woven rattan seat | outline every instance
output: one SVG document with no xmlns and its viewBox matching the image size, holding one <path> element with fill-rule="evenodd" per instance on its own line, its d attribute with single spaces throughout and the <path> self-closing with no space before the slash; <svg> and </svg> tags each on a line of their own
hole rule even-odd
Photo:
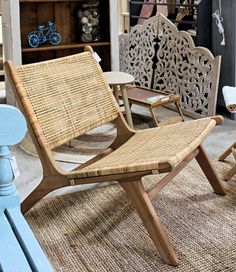
<svg viewBox="0 0 236 272">
<path fill-rule="evenodd" d="M 151 199 L 164 187 L 194 158 L 196 158 L 215 192 L 223 195 L 225 191 L 201 144 L 214 127 L 219 118 L 203 119 L 186 122 L 163 127 L 153 128 L 141 131 L 135 131 L 127 125 L 99 65 L 94 59 L 91 48 L 87 47 L 86 52 L 40 63 L 24 65 L 16 67 L 9 60 L 5 64 L 5 69 L 19 105 L 27 119 L 29 131 L 41 161 L 43 169 L 43 178 L 38 187 L 22 202 L 22 211 L 25 212 L 51 191 L 67 186 L 98 182 L 118 181 L 135 207 L 158 251 L 165 262 L 172 265 L 178 265 L 178 258 L 152 205 Z M 112 121 L 117 127 L 117 136 L 113 143 L 105 150 L 92 159 L 70 172 L 63 171 L 55 162 L 52 151 L 55 148 L 79 136 L 92 129 Z M 155 186 L 146 192 L 141 181 L 143 176 L 155 173 L 166 173 L 163 179 Z"/>
<path fill-rule="evenodd" d="M 172 169 L 199 146 L 199 145 L 206 137 L 215 125 L 214 121 L 210 119 L 201 119 L 187 122 L 187 125 L 183 123 L 161 127 L 154 129 L 148 129 L 139 131 L 118 149 L 113 152 L 102 159 L 78 171 L 71 172 L 68 176 L 74 178 L 115 174 L 128 173 L 150 170 L 159 170 L 163 171 L 166 167 L 168 172 L 170 168 Z M 185 133 L 183 135 L 183 129 Z"/>
</svg>

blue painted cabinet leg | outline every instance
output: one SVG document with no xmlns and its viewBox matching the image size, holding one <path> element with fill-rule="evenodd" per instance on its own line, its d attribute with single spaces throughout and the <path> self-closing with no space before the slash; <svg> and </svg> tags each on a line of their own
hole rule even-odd
<svg viewBox="0 0 236 272">
<path fill-rule="evenodd" d="M 19 110 L 14 107 L 6 105 L 0 105 L 0 272 L 49 272 L 53 271 L 53 270 L 38 242 L 20 211 L 20 200 L 13 181 L 15 176 L 14 168 L 10 152 L 9 145 L 14 145 L 21 141 L 25 134 L 27 129 L 25 119 Z"/>
</svg>

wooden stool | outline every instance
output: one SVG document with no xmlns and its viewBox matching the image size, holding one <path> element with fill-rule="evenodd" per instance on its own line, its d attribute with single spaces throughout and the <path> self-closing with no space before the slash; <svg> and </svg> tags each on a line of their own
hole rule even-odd
<svg viewBox="0 0 236 272">
<path fill-rule="evenodd" d="M 175 123 L 179 121 L 184 121 L 184 117 L 180 108 L 179 103 L 180 96 L 178 95 L 174 95 L 165 93 L 161 93 L 153 90 L 142 87 L 134 87 L 130 86 L 127 90 L 128 99 L 131 104 L 136 104 L 145 107 L 149 109 L 152 117 L 153 119 L 154 126 L 161 126 Z M 170 119 L 164 122 L 159 122 L 155 110 L 156 107 L 168 105 L 166 104 L 173 104 L 176 108 L 179 115 L 179 116 Z"/>
<path fill-rule="evenodd" d="M 126 116 L 127 124 L 128 122 L 129 126 L 133 128 L 133 124 L 130 107 L 127 95 L 127 92 L 126 85 L 134 82 L 134 78 L 133 76 L 123 72 L 117 72 L 114 71 L 110 72 L 105 72 L 103 73 L 109 84 L 113 90 L 114 94 L 118 103 L 119 99 L 118 88 L 119 85 L 120 87 L 120 88 L 122 99 L 124 103 L 124 105 Z"/>
</svg>

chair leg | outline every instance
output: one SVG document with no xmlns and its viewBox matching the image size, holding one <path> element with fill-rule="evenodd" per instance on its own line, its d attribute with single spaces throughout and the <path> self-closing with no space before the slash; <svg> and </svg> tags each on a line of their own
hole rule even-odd
<svg viewBox="0 0 236 272">
<path fill-rule="evenodd" d="M 63 181 L 62 179 L 61 181 L 59 176 L 58 181 L 54 182 L 55 181 L 49 178 L 51 177 L 44 177 L 40 183 L 27 197 L 21 204 L 21 212 L 24 214 L 40 200 L 49 193 L 55 190 L 69 185 L 67 179 L 65 181 L 67 182 L 63 182 Z"/>
<path fill-rule="evenodd" d="M 222 161 L 232 153 L 232 148 L 236 148 L 236 142 L 232 144 L 229 148 L 224 151 L 225 152 L 221 154 L 218 159 L 220 161 Z"/>
<path fill-rule="evenodd" d="M 227 181 L 231 179 L 236 173 L 236 163 L 232 168 L 228 170 L 224 177 L 225 180 Z"/>
<path fill-rule="evenodd" d="M 199 146 L 199 153 L 196 157 L 196 159 L 197 161 L 204 173 L 211 185 L 215 192 L 215 193 L 223 195 L 227 194 L 226 193 L 226 191 L 224 187 L 212 165 L 205 151 L 202 146 Z"/>
<path fill-rule="evenodd" d="M 165 231 L 161 224 L 160 220 L 156 213 L 150 200 L 145 190 L 141 181 L 133 181 L 129 182 L 121 181 L 119 182 L 121 186 L 126 192 L 128 197 L 131 201 L 135 207 L 151 238 L 159 252 L 161 257 L 165 263 L 175 266 L 179 265 L 178 264 L 178 258 L 176 253 L 168 239 Z"/>
</svg>

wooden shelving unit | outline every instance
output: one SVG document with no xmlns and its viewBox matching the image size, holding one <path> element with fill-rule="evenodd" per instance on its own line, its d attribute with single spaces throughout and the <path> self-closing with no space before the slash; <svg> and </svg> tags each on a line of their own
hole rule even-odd
<svg viewBox="0 0 236 272">
<path fill-rule="evenodd" d="M 83 51 L 84 46 L 90 44 L 103 60 L 100 63 L 104 71 L 110 70 L 119 71 L 119 53 L 118 30 L 118 0 L 100 0 L 101 12 L 100 20 L 101 24 L 101 40 L 93 43 L 83 43 L 80 41 L 78 24 L 77 11 L 80 6 L 86 0 L 8 0 L 2 2 L 2 19 L 4 47 L 4 53 L 5 59 L 11 59 L 17 65 L 51 59 L 76 53 Z M 54 21 L 57 29 L 62 36 L 62 43 L 56 46 L 43 45 L 35 49 L 29 47 L 27 41 L 27 36 L 29 32 L 37 30 L 39 24 L 47 24 L 48 19 Z M 8 104 L 16 105 L 14 96 L 7 78 L 6 79 L 6 98 Z"/>
<path fill-rule="evenodd" d="M 100 0 L 99 3 L 101 34 L 101 39 L 97 42 L 85 43 L 81 41 L 79 29 L 79 19 L 77 15 L 78 10 L 81 9 L 82 4 L 88 2 L 87 0 L 20 0 L 20 23 L 22 63 L 29 63 L 51 59 L 72 54 L 83 51 L 84 46 L 91 45 L 101 58 L 101 65 L 104 71 L 111 70 L 111 54 L 110 21 L 110 0 Z M 39 25 L 43 24 L 47 26 L 47 21 L 54 21 L 57 30 L 61 35 L 62 41 L 59 45 L 55 46 L 47 44 L 34 48 L 29 47 L 27 37 L 30 32 L 37 30 Z"/>
</svg>

